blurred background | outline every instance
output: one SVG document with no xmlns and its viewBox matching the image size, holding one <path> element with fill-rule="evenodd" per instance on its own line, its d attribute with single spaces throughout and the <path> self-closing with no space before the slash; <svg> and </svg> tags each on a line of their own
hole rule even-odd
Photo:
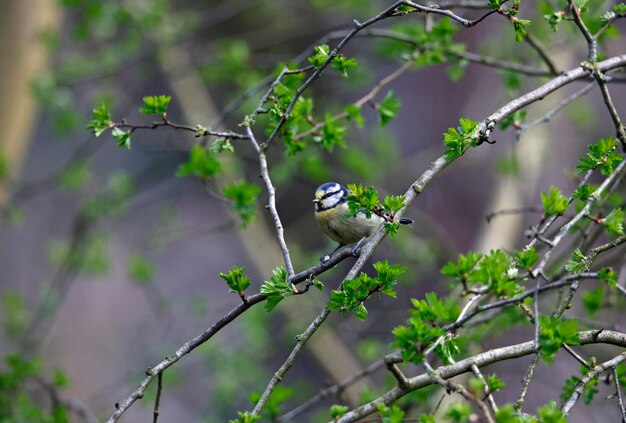
<svg viewBox="0 0 626 423">
<path fill-rule="evenodd" d="M 245 227 L 217 191 L 227 183 L 242 180 L 260 184 L 256 155 L 250 144 L 234 140 L 235 154 L 220 153 L 224 173 L 214 180 L 174 176 L 197 140 L 192 134 L 167 128 L 134 132 L 130 151 L 116 146 L 110 135 L 95 138 L 85 127 L 96 104 L 107 101 L 115 119 L 144 125 L 152 118 L 138 114 L 144 95 L 172 95 L 168 116 L 173 122 L 239 131 L 238 123 L 255 108 L 264 90 L 250 90 L 298 55 L 306 59 L 329 32 L 350 30 L 353 19 L 366 20 L 387 6 L 389 2 L 329 1 L 60 0 L 2 0 L 0 19 L 0 205 L 0 316 L 3 327 L 0 353 L 37 358 L 41 378 L 56 381 L 62 397 L 75 399 L 101 421 L 136 387 L 146 370 L 202 331 L 241 301 L 217 276 L 235 265 L 246 267 L 254 292 L 282 261 L 262 192 L 255 220 Z M 615 131 L 596 88 L 545 124 L 522 133 L 511 128 L 494 133 L 496 144 L 472 150 L 437 177 L 406 213 L 417 222 L 383 243 L 374 256 L 408 266 L 397 297 L 371 301 L 369 319 L 364 323 L 349 315 L 333 314 L 284 381 L 287 410 L 324 388 L 347 378 L 391 350 L 392 329 L 406 320 L 411 298 L 422 298 L 425 292 L 449 293 L 449 283 L 438 273 L 441 266 L 469 249 L 520 248 L 527 242 L 523 230 L 539 222 L 541 213 L 501 215 L 488 222 L 485 217 L 496 210 L 541 205 L 539 193 L 554 185 L 568 195 L 577 183 L 573 169 L 588 144 Z M 316 265 L 318 258 L 334 247 L 314 222 L 311 200 L 316 187 L 326 181 L 369 184 L 386 194 L 401 194 L 443 151 L 442 134 L 462 117 L 481 120 L 511 99 L 547 81 L 448 58 L 437 65 L 415 64 L 363 107 L 365 126 L 347 125 L 346 146 L 331 153 L 316 145 L 290 157 L 279 143 L 270 152 L 270 172 L 277 188 L 277 204 L 297 271 Z M 294 345 L 294 339 L 320 310 L 351 264 L 347 262 L 320 277 L 327 290 L 288 299 L 269 314 L 259 304 L 165 373 L 160 419 L 165 422 L 222 422 L 251 407 L 249 393 L 262 390 Z M 377 82 L 403 65 L 399 46 L 370 37 L 357 37 L 343 53 L 360 64 L 349 79 L 329 70 L 310 90 L 318 121 L 366 95 Z M 454 39 L 470 51 L 541 68 L 542 61 L 529 43 L 516 43 L 508 21 L 495 15 L 471 30 L 460 28 Z M 578 370 L 569 357 L 559 357 L 550 370 L 541 364 L 525 406 L 529 411 L 557 397 L 563 380 Z M 381 370 L 301 416 L 295 421 L 327 421 L 327 407 L 334 403 L 357 404 L 394 384 Z M 575 68 L 587 55 L 582 37 L 571 43 L 572 28 L 565 28 L 545 46 L 559 70 Z M 511 388 L 495 396 L 498 402 L 515 401 L 529 358 L 494 367 Z M 391 88 L 403 103 L 396 119 L 380 129 L 374 106 Z M 529 107 L 527 122 L 540 117 L 587 83 L 580 81 Z M 500 333 L 495 328 L 481 346 L 485 349 L 530 339 L 531 326 Z M 537 39 L 552 33 L 533 1 L 527 1 L 520 12 L 534 23 L 529 30 Z M 122 417 L 123 422 L 150 420 L 155 386 Z M 600 411 L 580 405 L 573 410 L 572 421 L 614 421 L 617 407 Z M 382 22 L 377 28 L 424 24 L 424 17 L 417 14 Z M 602 42 L 608 53 L 618 53 L 625 40 L 617 33 Z M 626 90 L 622 84 L 612 84 L 617 110 L 625 111 Z M 29 392 L 32 401 L 48 403 L 46 392 L 36 385 Z M 406 399 L 423 407 L 433 390 Z M 596 315 L 598 320 L 615 320 L 617 307 Z M 457 9 L 463 16 L 480 17 L 481 10 Z"/>
</svg>

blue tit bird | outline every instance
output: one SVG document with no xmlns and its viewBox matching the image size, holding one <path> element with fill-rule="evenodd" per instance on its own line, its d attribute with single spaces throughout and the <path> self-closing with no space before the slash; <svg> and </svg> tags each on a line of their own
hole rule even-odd
<svg viewBox="0 0 626 423">
<path fill-rule="evenodd" d="M 326 236 L 339 243 L 338 247 L 329 254 L 321 258 L 322 262 L 326 261 L 338 250 L 343 246 L 356 243 L 372 235 L 375 231 L 386 219 L 378 214 L 373 214 L 368 218 L 365 213 L 360 212 L 354 217 L 345 217 L 350 212 L 346 197 L 351 193 L 348 189 L 339 183 L 333 182 L 328 182 L 319 186 L 316 190 L 314 199 L 315 219 Z M 413 223 L 412 219 L 401 218 L 398 223 L 405 224 Z"/>
</svg>

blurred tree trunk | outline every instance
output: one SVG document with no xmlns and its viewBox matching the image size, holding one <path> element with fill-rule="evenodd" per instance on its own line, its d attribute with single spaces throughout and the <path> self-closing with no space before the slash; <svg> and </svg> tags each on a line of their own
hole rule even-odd
<svg viewBox="0 0 626 423">
<path fill-rule="evenodd" d="M 37 105 L 30 91 L 30 82 L 35 75 L 48 65 L 49 55 L 44 45 L 39 42 L 39 35 L 44 31 L 57 29 L 60 21 L 60 13 L 55 1 L 45 0 L 3 0 L 0 17 L 0 83 L 0 125 L 2 132 L 0 139 L 0 153 L 6 161 L 8 168 L 7 178 L 0 182 L 0 205 L 5 204 L 10 192 L 10 184 L 19 173 L 24 156 L 30 141 L 31 131 L 36 125 Z"/>
</svg>

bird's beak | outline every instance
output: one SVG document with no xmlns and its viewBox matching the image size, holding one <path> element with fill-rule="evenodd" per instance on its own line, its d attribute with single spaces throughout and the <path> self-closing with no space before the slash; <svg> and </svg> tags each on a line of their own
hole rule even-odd
<svg viewBox="0 0 626 423">
<path fill-rule="evenodd" d="M 311 201 L 316 204 L 320 202 L 320 200 L 318 199 L 314 199 Z"/>
</svg>

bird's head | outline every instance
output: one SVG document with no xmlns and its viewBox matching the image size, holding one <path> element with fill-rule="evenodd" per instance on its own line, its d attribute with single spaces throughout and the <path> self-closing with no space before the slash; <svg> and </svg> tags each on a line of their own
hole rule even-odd
<svg viewBox="0 0 626 423">
<path fill-rule="evenodd" d="M 346 197 L 349 193 L 348 189 L 336 182 L 328 182 L 321 185 L 316 189 L 314 201 L 316 211 L 321 211 L 331 209 L 346 201 Z"/>
</svg>

